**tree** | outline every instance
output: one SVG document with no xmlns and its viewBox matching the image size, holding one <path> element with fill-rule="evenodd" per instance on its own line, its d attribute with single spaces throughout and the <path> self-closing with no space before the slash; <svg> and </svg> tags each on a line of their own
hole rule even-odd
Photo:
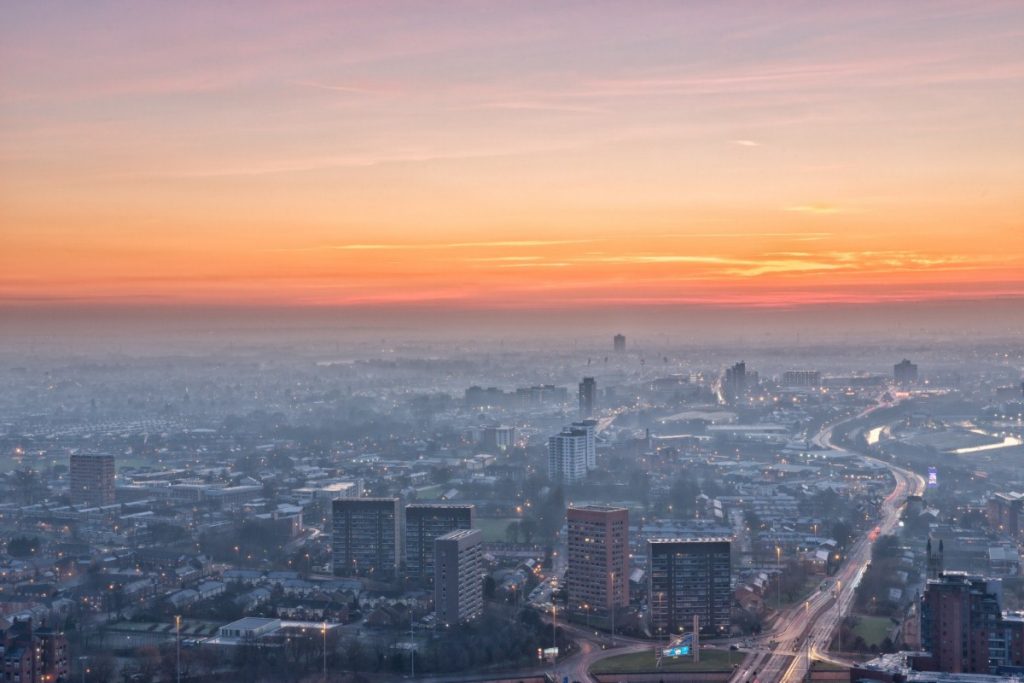
<svg viewBox="0 0 1024 683">
<path fill-rule="evenodd" d="M 86 670 L 84 679 L 90 683 L 106 683 L 113 679 L 113 675 L 117 667 L 116 661 L 114 657 L 111 653 L 103 653 L 98 655 L 90 656 L 85 662 Z"/>
<path fill-rule="evenodd" d="M 12 538 L 9 542 L 7 548 L 7 553 L 11 556 L 17 558 L 23 558 L 28 557 L 38 552 L 40 545 L 40 541 L 38 537 L 30 537 L 22 535 Z"/>
<path fill-rule="evenodd" d="M 161 657 L 159 649 L 154 645 L 141 646 L 135 650 L 133 659 L 137 668 L 137 674 L 143 683 L 150 683 L 155 680 L 160 670 L 161 662 Z"/>
<path fill-rule="evenodd" d="M 512 521 L 506 526 L 505 535 L 509 543 L 515 544 L 519 542 L 520 530 L 520 521 Z"/>
<path fill-rule="evenodd" d="M 22 503 L 27 505 L 31 505 L 41 499 L 45 498 L 48 491 L 47 487 L 41 482 L 38 472 L 29 468 L 15 470 L 12 474 L 14 487 L 17 492 Z"/>
<path fill-rule="evenodd" d="M 672 508 L 672 512 L 676 515 L 686 517 L 692 517 L 696 509 L 696 501 L 697 497 L 700 493 L 700 489 L 697 483 L 691 478 L 687 476 L 680 476 L 675 479 L 671 485 L 669 497 Z"/>
<path fill-rule="evenodd" d="M 841 548 L 845 548 L 849 542 L 852 536 L 852 528 L 850 524 L 844 520 L 839 520 L 834 523 L 832 527 L 832 536 L 837 542 Z"/>
<path fill-rule="evenodd" d="M 532 539 L 538 528 L 537 520 L 531 517 L 525 517 L 520 523 L 520 531 L 524 538 L 524 542 L 528 544 L 532 543 Z"/>
<path fill-rule="evenodd" d="M 744 519 L 752 534 L 756 534 L 761 530 L 762 524 L 761 518 L 752 510 L 744 510 Z"/>
</svg>

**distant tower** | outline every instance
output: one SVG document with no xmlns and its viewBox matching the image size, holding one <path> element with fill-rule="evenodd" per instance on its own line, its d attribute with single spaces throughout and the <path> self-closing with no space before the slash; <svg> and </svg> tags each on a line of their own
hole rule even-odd
<svg viewBox="0 0 1024 683">
<path fill-rule="evenodd" d="M 115 456 L 110 454 L 71 454 L 69 461 L 70 495 L 73 504 L 83 504 L 93 506 L 103 506 L 115 504 Z"/>
<path fill-rule="evenodd" d="M 918 379 L 918 366 L 907 359 L 903 359 L 900 363 L 895 364 L 893 373 L 894 381 L 898 384 L 904 386 L 916 383 Z"/>
<path fill-rule="evenodd" d="M 620 334 L 616 334 L 613 339 L 613 348 L 615 352 L 621 353 L 626 351 L 626 339 L 624 335 Z"/>
<path fill-rule="evenodd" d="M 741 361 L 726 369 L 722 384 L 723 394 L 727 400 L 734 400 L 742 396 L 757 385 L 759 380 L 756 372 L 748 372 L 746 368 L 745 362 Z"/>
<path fill-rule="evenodd" d="M 588 419 L 592 417 L 594 412 L 596 399 L 596 380 L 592 377 L 584 377 L 582 382 L 579 385 L 579 410 L 581 419 Z"/>
</svg>

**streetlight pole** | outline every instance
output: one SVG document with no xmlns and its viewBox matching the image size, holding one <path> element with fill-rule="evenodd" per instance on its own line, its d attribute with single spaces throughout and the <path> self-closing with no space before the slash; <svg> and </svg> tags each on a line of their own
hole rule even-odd
<svg viewBox="0 0 1024 683">
<path fill-rule="evenodd" d="M 176 679 L 177 683 L 180 683 L 181 679 L 180 654 L 180 633 L 181 615 L 175 615 L 176 643 Z"/>
<path fill-rule="evenodd" d="M 777 568 L 778 572 L 777 579 L 777 609 L 781 610 L 781 575 L 782 577 L 781 568 L 781 547 L 777 545 L 776 547 L 777 561 Z"/>
<path fill-rule="evenodd" d="M 842 653 L 842 630 L 843 626 L 842 619 L 842 584 L 841 579 L 837 579 L 837 601 L 838 623 L 838 652 Z"/>
<path fill-rule="evenodd" d="M 413 611 L 410 606 L 410 678 L 415 678 L 415 650 L 414 630 Z"/>
<path fill-rule="evenodd" d="M 557 607 L 552 597 L 552 637 L 553 635 L 552 647 L 555 648 L 557 647 L 557 627 L 556 623 L 557 617 Z"/>
<path fill-rule="evenodd" d="M 323 676 L 325 683 L 326 683 L 327 679 L 327 643 L 326 639 L 327 633 L 327 625 L 325 620 L 322 625 L 323 647 Z"/>
</svg>

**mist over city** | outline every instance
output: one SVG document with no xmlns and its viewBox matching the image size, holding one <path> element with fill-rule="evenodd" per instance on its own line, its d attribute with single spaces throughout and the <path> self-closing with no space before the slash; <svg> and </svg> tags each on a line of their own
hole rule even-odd
<svg viewBox="0 0 1024 683">
<path fill-rule="evenodd" d="M 437 683 L 989 683 L 1024 680 L 1024 57 L 1024 7 L 1014 2 L 388 2 L 118 3 L 9 3 L 0 8 L 0 556 L 0 683 L 395 683 L 413 679 Z"/>
</svg>

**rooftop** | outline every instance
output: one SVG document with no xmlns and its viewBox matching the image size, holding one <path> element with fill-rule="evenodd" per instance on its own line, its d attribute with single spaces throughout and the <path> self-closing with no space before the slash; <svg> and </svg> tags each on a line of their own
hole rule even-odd
<svg viewBox="0 0 1024 683">
<path fill-rule="evenodd" d="M 713 543 L 730 542 L 734 539 L 724 536 L 718 536 L 716 537 L 687 537 L 665 538 L 656 538 L 648 539 L 648 543 L 653 544 L 668 544 L 685 543 L 689 544 L 704 543 Z"/>
</svg>

